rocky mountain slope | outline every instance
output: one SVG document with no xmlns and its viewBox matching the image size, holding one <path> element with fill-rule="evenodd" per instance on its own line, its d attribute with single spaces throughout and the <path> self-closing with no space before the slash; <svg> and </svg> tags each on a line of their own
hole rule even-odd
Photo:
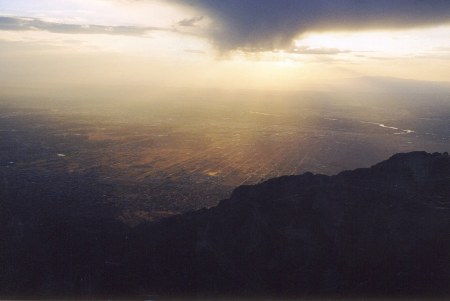
<svg viewBox="0 0 450 301">
<path fill-rule="evenodd" d="M 446 294 L 450 292 L 450 160 L 449 155 L 416 153 L 400 154 L 370 168 L 344 172 L 332 177 L 307 173 L 302 175 L 277 178 L 258 185 L 238 187 L 229 199 L 223 201 L 215 208 L 173 218 L 156 225 L 142 226 L 134 232 L 133 250 L 140 250 L 129 264 L 136 283 L 143 287 L 151 287 L 165 292 L 174 291 L 182 294 L 196 292 L 216 292 L 245 295 L 290 295 L 294 296 L 339 295 L 367 295 L 376 296 Z"/>
<path fill-rule="evenodd" d="M 237 187 L 229 199 L 221 201 L 218 206 L 166 219 L 160 222 L 129 228 L 109 220 L 57 219 L 46 219 L 46 223 L 38 222 L 27 230 L 33 232 L 31 243 L 22 236 L 12 235 L 11 228 L 17 230 L 12 219 L 3 226 L 3 242 L 9 243 L 1 254 L 0 261 L 6 268 L 0 274 L 0 296 L 20 296 L 19 292 L 37 296 L 166 296 L 315 297 L 319 296 L 348 297 L 368 296 L 377 297 L 450 297 L 450 158 L 447 154 L 415 152 L 406 154 L 398 154 L 370 168 L 346 171 L 334 176 L 314 175 L 310 173 L 273 179 L 257 185 Z M 11 254 L 16 254 L 11 248 L 19 248 L 27 258 L 26 263 Z"/>
</svg>

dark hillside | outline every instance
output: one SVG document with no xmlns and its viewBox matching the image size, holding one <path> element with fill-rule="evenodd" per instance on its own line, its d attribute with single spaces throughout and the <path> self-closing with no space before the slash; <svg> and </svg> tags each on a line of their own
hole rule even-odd
<svg viewBox="0 0 450 301">
<path fill-rule="evenodd" d="M 2 241 L 0 283 L 0 296 L 137 296 L 241 296 L 312 297 L 316 296 L 431 297 L 450 297 L 450 158 L 447 154 L 414 152 L 406 154 L 398 154 L 370 168 L 343 172 L 334 176 L 306 174 L 273 179 L 257 185 L 238 187 L 229 199 L 221 201 L 218 206 L 170 218 L 156 223 L 127 228 L 105 215 L 105 201 L 82 216 L 65 212 L 53 216 L 42 213 L 34 215 L 36 204 L 18 208 L 9 201 L 2 204 Z M 93 198 L 102 199 L 104 192 L 92 186 L 96 183 L 88 182 L 83 184 L 88 188 Z M 74 207 L 74 211 L 87 209 Z"/>
</svg>

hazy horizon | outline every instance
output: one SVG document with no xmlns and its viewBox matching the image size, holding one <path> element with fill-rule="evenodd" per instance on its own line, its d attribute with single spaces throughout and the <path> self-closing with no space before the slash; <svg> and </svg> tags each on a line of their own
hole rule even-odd
<svg viewBox="0 0 450 301">
<path fill-rule="evenodd" d="M 448 127 L 450 84 L 450 3 L 438 0 L 423 2 L 407 0 L 392 2 L 287 0 L 281 3 L 271 0 L 225 1 L 203 0 L 41 0 L 0 0 L 0 95 L 5 139 L 23 149 L 21 153 L 5 146 L 3 164 L 21 161 L 21 167 L 33 170 L 43 165 L 65 173 L 96 171 L 103 178 L 118 183 L 148 183 L 164 186 L 163 198 L 143 194 L 164 209 L 172 208 L 176 211 L 214 205 L 237 185 L 254 183 L 271 177 L 308 171 L 329 174 L 356 167 L 366 167 L 397 152 L 414 150 L 445 151 L 449 145 Z M 188 194 L 178 193 L 173 201 L 169 197 L 173 191 L 193 188 Z M 14 137 L 13 125 L 21 126 L 23 136 Z M 130 191 L 123 195 L 119 191 L 117 198 L 124 202 Z M 26 136 L 29 131 L 38 135 L 41 141 Z M 36 149 L 36 154 L 27 154 L 27 148 Z M 65 155 L 56 161 L 53 153 Z M 188 203 L 175 205 L 181 198 Z"/>
</svg>

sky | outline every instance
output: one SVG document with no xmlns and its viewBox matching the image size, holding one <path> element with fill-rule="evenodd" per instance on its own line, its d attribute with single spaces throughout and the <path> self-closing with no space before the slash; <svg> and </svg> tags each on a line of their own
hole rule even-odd
<svg viewBox="0 0 450 301">
<path fill-rule="evenodd" d="M 317 90 L 348 79 L 372 77 L 389 77 L 427 81 L 450 81 L 450 1 L 384 0 L 375 1 L 363 0 L 89 0 L 0 0 L 0 86 L 20 89 L 32 87 L 58 87 L 79 86 L 164 87 L 287 90 Z"/>
</svg>

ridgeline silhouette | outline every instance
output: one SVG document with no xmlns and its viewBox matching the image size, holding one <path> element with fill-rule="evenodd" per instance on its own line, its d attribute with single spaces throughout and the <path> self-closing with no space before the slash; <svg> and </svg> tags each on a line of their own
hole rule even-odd
<svg viewBox="0 0 450 301">
<path fill-rule="evenodd" d="M 0 297 L 77 297 L 124 296 L 133 297 L 164 296 L 315 297 L 327 296 L 338 297 L 445 297 L 450 295 L 450 158 L 448 154 L 413 152 L 394 156 L 369 168 L 346 171 L 334 176 L 306 174 L 272 179 L 256 185 L 239 187 L 217 206 L 130 228 L 114 219 L 114 211 L 104 198 L 104 191 L 88 180 L 77 180 L 77 187 L 89 193 L 90 202 L 81 202 L 76 191 L 69 185 L 66 192 L 58 196 L 50 188 L 42 190 L 39 196 L 23 193 L 11 178 L 1 188 L 1 202 Z M 68 184 L 75 179 L 65 179 Z"/>
</svg>

